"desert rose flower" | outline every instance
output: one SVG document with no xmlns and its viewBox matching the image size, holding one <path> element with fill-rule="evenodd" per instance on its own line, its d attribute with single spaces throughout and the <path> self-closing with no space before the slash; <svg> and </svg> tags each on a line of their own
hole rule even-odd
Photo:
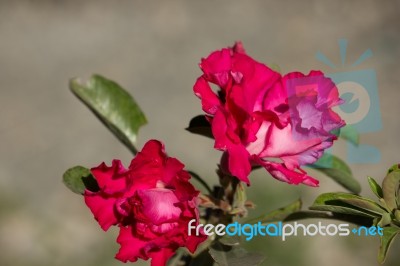
<svg viewBox="0 0 400 266">
<path fill-rule="evenodd" d="M 313 163 L 323 155 L 324 150 L 330 147 L 337 138 L 332 132 L 344 126 L 345 122 L 331 108 L 342 103 L 335 84 L 320 71 L 312 71 L 307 75 L 295 72 L 282 76 L 265 65 L 256 61 L 246 54 L 240 41 L 232 47 L 213 52 L 208 57 L 201 60 L 200 67 L 204 74 L 198 78 L 194 86 L 194 93 L 201 99 L 202 107 L 211 126 L 215 141 L 214 148 L 224 151 L 221 164 L 224 169 L 241 180 L 249 184 L 248 176 L 253 166 L 259 165 L 263 167 L 276 179 L 292 184 L 304 184 L 317 187 L 318 181 L 307 174 L 300 166 Z M 216 85 L 218 91 L 214 92 L 211 85 Z"/>
<path fill-rule="evenodd" d="M 206 239 L 202 236 L 188 235 L 187 228 L 188 222 L 193 219 L 198 220 L 199 216 L 196 204 L 198 192 L 189 182 L 190 174 L 183 169 L 184 165 L 175 158 L 168 157 L 165 153 L 163 143 L 150 139 L 132 161 L 128 169 L 124 168 L 119 160 L 114 160 L 110 167 L 103 163 L 99 166 L 91 169 L 92 174 L 97 181 L 100 189 L 96 192 L 85 190 L 84 200 L 103 230 L 108 230 L 111 225 L 117 225 L 121 228 L 117 241 L 121 246 L 116 258 L 124 262 L 130 261 L 134 262 L 139 258 L 145 260 L 152 258 L 151 266 L 165 265 L 167 260 L 172 256 L 177 248 L 185 247 L 193 253 L 199 244 Z"/>
</svg>

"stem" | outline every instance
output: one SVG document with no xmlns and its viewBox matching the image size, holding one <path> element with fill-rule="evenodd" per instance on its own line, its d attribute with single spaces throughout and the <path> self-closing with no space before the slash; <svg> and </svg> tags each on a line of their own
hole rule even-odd
<svg viewBox="0 0 400 266">
<path fill-rule="evenodd" d="M 213 193 L 212 190 L 206 182 L 197 174 L 192 171 L 189 170 L 188 173 L 202 185 L 203 185 L 203 187 L 207 190 L 210 195 L 214 194 Z"/>
</svg>

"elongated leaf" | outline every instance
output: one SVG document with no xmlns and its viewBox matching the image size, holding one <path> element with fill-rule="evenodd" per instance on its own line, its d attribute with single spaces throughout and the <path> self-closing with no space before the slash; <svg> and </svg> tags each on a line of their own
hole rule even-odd
<svg viewBox="0 0 400 266">
<path fill-rule="evenodd" d="M 200 135 L 211 138 L 214 138 L 212 132 L 210 123 L 207 120 L 205 115 L 199 115 L 193 118 L 192 118 L 189 124 L 189 126 L 186 130 L 192 133 Z"/>
<path fill-rule="evenodd" d="M 76 166 L 67 170 L 63 175 L 63 183 L 73 192 L 79 194 L 84 194 L 85 188 L 91 191 L 95 192 L 99 190 L 98 184 L 91 174 L 90 170 L 82 166 Z"/>
<path fill-rule="evenodd" d="M 337 197 L 337 199 L 344 202 L 356 207 L 358 207 L 367 211 L 373 212 L 379 216 L 387 213 L 387 211 L 380 206 L 380 205 L 373 201 L 369 199 L 361 197 L 356 195 L 345 193 L 336 193 Z"/>
<path fill-rule="evenodd" d="M 384 228 L 383 229 L 383 236 L 380 237 L 381 241 L 381 242 L 378 255 L 378 259 L 379 263 L 383 264 L 385 260 L 389 249 L 391 244 L 393 241 L 396 235 L 399 234 L 400 230 L 399 228 L 391 227 L 386 227 Z"/>
<path fill-rule="evenodd" d="M 351 170 L 347 164 L 339 158 L 333 155 L 329 154 L 324 154 L 318 161 L 310 166 L 323 173 L 350 191 L 357 194 L 361 192 L 361 187 L 359 183 L 353 176 Z"/>
<path fill-rule="evenodd" d="M 330 211 L 335 213 L 339 213 L 355 215 L 370 217 L 381 217 L 380 208 L 375 202 L 369 200 L 355 195 L 344 193 L 325 193 L 318 196 L 318 197 L 310 208 L 311 210 Z M 385 212 L 382 210 L 383 214 Z"/>
<path fill-rule="evenodd" d="M 70 81 L 70 89 L 103 123 L 119 140 L 135 154 L 137 151 L 134 145 L 136 141 L 137 135 L 139 128 L 147 123 L 147 121 L 143 113 L 136 102 L 129 93 L 116 83 L 101 76 L 97 75 L 93 75 L 88 82 L 84 83 L 80 82 L 77 78 Z"/>
<path fill-rule="evenodd" d="M 368 182 L 373 193 L 379 198 L 383 198 L 383 192 L 381 187 L 372 177 L 368 176 Z"/>
<path fill-rule="evenodd" d="M 285 220 L 287 217 L 295 212 L 300 211 L 301 209 L 302 204 L 301 199 L 299 199 L 286 206 L 270 212 L 268 213 L 255 218 L 248 221 L 245 223 L 258 223 L 256 222 L 266 223 Z"/>
<path fill-rule="evenodd" d="M 398 196 L 400 181 L 400 170 L 398 165 L 393 165 L 389 170 L 387 175 L 384 179 L 382 184 L 383 196 L 384 199 L 388 208 L 392 211 L 398 208 Z"/>
<path fill-rule="evenodd" d="M 244 266 L 242 265 L 251 266 L 255 266 L 260 264 L 265 258 L 263 255 L 257 253 L 249 252 L 242 248 L 238 247 L 226 246 L 216 242 L 210 247 L 209 252 L 212 257 L 219 266 Z"/>
<path fill-rule="evenodd" d="M 382 217 L 377 224 L 378 225 L 381 227 L 384 227 L 391 224 L 392 220 L 392 218 L 390 214 L 391 213 L 385 213 Z"/>
<path fill-rule="evenodd" d="M 350 125 L 346 125 L 346 126 L 340 129 L 340 133 L 339 137 L 344 139 L 348 141 L 357 146 L 359 145 L 359 135 L 357 131 L 354 127 Z"/>
</svg>

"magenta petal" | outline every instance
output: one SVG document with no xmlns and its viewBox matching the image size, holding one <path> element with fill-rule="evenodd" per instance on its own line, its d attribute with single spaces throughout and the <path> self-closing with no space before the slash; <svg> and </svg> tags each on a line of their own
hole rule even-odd
<svg viewBox="0 0 400 266">
<path fill-rule="evenodd" d="M 185 244 L 187 249 L 192 253 L 194 253 L 196 250 L 199 244 L 206 240 L 207 238 L 207 236 L 205 235 L 196 236 L 194 235 L 190 235 L 192 236 L 188 236 L 188 238 L 186 240 L 186 244 Z"/>
<path fill-rule="evenodd" d="M 231 174 L 235 176 L 242 181 L 248 184 L 250 183 L 248 177 L 251 171 L 251 167 L 249 159 L 250 159 L 250 156 L 247 150 L 246 150 L 244 146 L 240 145 L 232 145 L 232 146 L 228 148 L 228 167 Z"/>
<path fill-rule="evenodd" d="M 174 158 L 167 158 L 165 164 L 165 168 L 162 180 L 167 185 L 172 183 L 172 182 L 176 177 L 177 173 L 179 173 L 184 168 L 184 164 L 183 164 L 178 160 Z"/>
<path fill-rule="evenodd" d="M 115 225 L 117 222 L 117 218 L 114 211 L 114 207 L 116 202 L 116 198 L 105 198 L 98 194 L 92 194 L 86 191 L 84 197 L 86 205 L 90 208 L 95 218 L 98 222 L 103 230 L 107 231 L 111 225 Z"/>
<path fill-rule="evenodd" d="M 215 148 L 221 150 L 226 150 L 228 143 L 230 143 L 227 136 L 227 123 L 226 118 L 223 112 L 222 111 L 218 111 L 215 115 L 212 121 L 212 132 L 215 139 L 214 149 Z"/>
<path fill-rule="evenodd" d="M 214 115 L 221 103 L 218 97 L 212 90 L 210 86 L 206 80 L 202 77 L 201 77 L 199 78 L 198 78 L 193 88 L 194 92 L 197 97 L 201 99 L 203 111 L 209 114 Z"/>
<path fill-rule="evenodd" d="M 126 263 L 128 261 L 135 262 L 139 258 L 146 260 L 149 258 L 145 252 L 145 248 L 149 241 L 144 241 L 137 238 L 133 236 L 131 227 L 120 227 L 120 232 L 117 241 L 121 246 L 118 252 L 115 257 L 117 259 L 121 261 Z"/>
<path fill-rule="evenodd" d="M 232 51 L 235 53 L 242 54 L 246 54 L 246 52 L 243 45 L 241 41 L 236 41 L 233 47 L 232 46 Z"/>
<path fill-rule="evenodd" d="M 111 168 L 109 167 L 104 163 L 103 163 L 97 167 L 90 169 L 99 186 L 102 191 L 108 194 L 112 194 L 118 192 L 120 192 L 124 190 L 126 186 L 126 180 L 123 176 L 127 171 L 119 160 L 113 160 Z"/>
<path fill-rule="evenodd" d="M 272 176 L 278 180 L 289 183 L 290 184 L 294 184 L 296 185 L 302 183 L 306 185 L 315 187 L 319 185 L 319 181 L 309 176 L 304 172 L 298 172 L 287 168 L 282 164 L 270 162 L 263 162 L 262 164 L 265 168 Z"/>
<path fill-rule="evenodd" d="M 172 250 L 168 248 L 163 248 L 154 252 L 150 252 L 150 257 L 152 258 L 151 262 L 151 266 L 165 266 L 170 257 L 175 253 L 174 250 Z"/>
<path fill-rule="evenodd" d="M 231 60 L 230 49 L 223 49 L 220 51 L 216 51 L 212 53 L 206 58 L 201 60 L 200 66 L 204 73 L 207 80 L 216 84 L 223 88 L 227 84 L 229 77 L 228 75 L 231 69 Z"/>
<path fill-rule="evenodd" d="M 142 149 L 136 156 L 132 161 L 132 162 L 139 161 L 139 166 L 141 160 L 155 161 L 156 162 L 161 163 L 166 157 L 164 149 L 164 145 L 160 141 L 156 140 L 153 139 L 146 142 Z"/>
</svg>

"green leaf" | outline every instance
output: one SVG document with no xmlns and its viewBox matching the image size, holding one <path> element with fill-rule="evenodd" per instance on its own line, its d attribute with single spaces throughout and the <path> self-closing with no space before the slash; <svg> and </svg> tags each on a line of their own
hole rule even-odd
<svg viewBox="0 0 400 266">
<path fill-rule="evenodd" d="M 63 183 L 73 192 L 79 194 L 84 194 L 85 189 L 87 189 L 94 192 L 98 191 L 99 189 L 97 182 L 92 175 L 89 169 L 86 168 L 81 166 L 76 166 L 67 170 L 63 175 Z"/>
<path fill-rule="evenodd" d="M 400 230 L 399 228 L 391 227 L 387 227 L 383 228 L 383 236 L 380 237 L 381 241 L 378 256 L 378 261 L 381 265 L 382 264 L 384 263 L 389 249 L 391 244 L 393 241 L 396 235 L 399 234 Z"/>
<path fill-rule="evenodd" d="M 219 266 L 240 266 L 244 265 L 251 266 L 259 265 L 266 258 L 262 255 L 257 253 L 249 252 L 244 249 L 239 247 L 226 246 L 216 242 L 210 247 L 209 252 L 212 257 Z"/>
<path fill-rule="evenodd" d="M 192 133 L 200 135 L 211 138 L 214 138 L 212 132 L 210 123 L 207 120 L 205 115 L 199 115 L 193 118 L 192 118 L 189 124 L 189 126 L 186 130 Z"/>
<path fill-rule="evenodd" d="M 129 93 L 116 83 L 101 76 L 97 75 L 93 75 L 88 82 L 83 83 L 78 79 L 72 79 L 70 82 L 70 89 L 100 120 L 117 138 L 135 154 L 137 151 L 134 145 L 136 141 L 139 128 L 147 123 L 145 116 L 136 102 Z"/>
<path fill-rule="evenodd" d="M 383 192 L 381 187 L 372 177 L 368 176 L 368 182 L 371 189 L 374 194 L 379 198 L 383 198 Z"/>
<path fill-rule="evenodd" d="M 353 176 L 351 170 L 347 164 L 339 158 L 333 155 L 329 154 L 324 154 L 318 161 L 310 166 L 323 173 L 350 191 L 357 194 L 361 192 L 361 187 L 359 183 Z"/>
<path fill-rule="evenodd" d="M 289 215 L 293 214 L 293 213 L 301 210 L 302 203 L 301 199 L 299 199 L 295 201 L 286 206 L 270 212 L 250 220 L 251 221 L 245 222 L 248 223 L 258 223 L 256 222 L 266 223 L 285 220 Z"/>
<path fill-rule="evenodd" d="M 357 146 L 359 145 L 359 135 L 357 131 L 354 127 L 350 125 L 346 125 L 346 126 L 340 129 L 340 133 L 339 137 L 344 139 L 348 141 Z"/>
<path fill-rule="evenodd" d="M 347 195 L 349 196 L 339 196 L 338 199 L 353 206 L 358 207 L 367 211 L 374 212 L 377 216 L 387 214 L 387 211 L 380 206 L 380 205 L 373 201 L 369 199 L 357 196 L 350 194 Z"/>
<path fill-rule="evenodd" d="M 383 196 L 384 199 L 389 210 L 392 211 L 398 208 L 399 204 L 398 199 L 399 188 L 400 182 L 400 170 L 397 165 L 393 165 L 389 170 L 387 175 L 384 179 L 382 184 Z"/>
<path fill-rule="evenodd" d="M 395 164 L 391 166 L 388 170 L 387 174 L 388 174 L 394 171 L 399 171 L 400 169 L 400 164 Z"/>
<path fill-rule="evenodd" d="M 381 217 L 385 212 L 379 205 L 372 201 L 368 199 L 363 198 L 356 195 L 345 193 L 324 193 L 317 197 L 317 198 L 313 204 L 310 208 L 312 210 L 326 211 L 330 211 L 335 213 L 339 213 L 355 215 L 370 217 Z"/>
<path fill-rule="evenodd" d="M 392 218 L 390 214 L 391 213 L 385 213 L 381 218 L 377 224 L 378 225 L 381 227 L 384 227 L 391 224 L 392 220 Z"/>
</svg>

